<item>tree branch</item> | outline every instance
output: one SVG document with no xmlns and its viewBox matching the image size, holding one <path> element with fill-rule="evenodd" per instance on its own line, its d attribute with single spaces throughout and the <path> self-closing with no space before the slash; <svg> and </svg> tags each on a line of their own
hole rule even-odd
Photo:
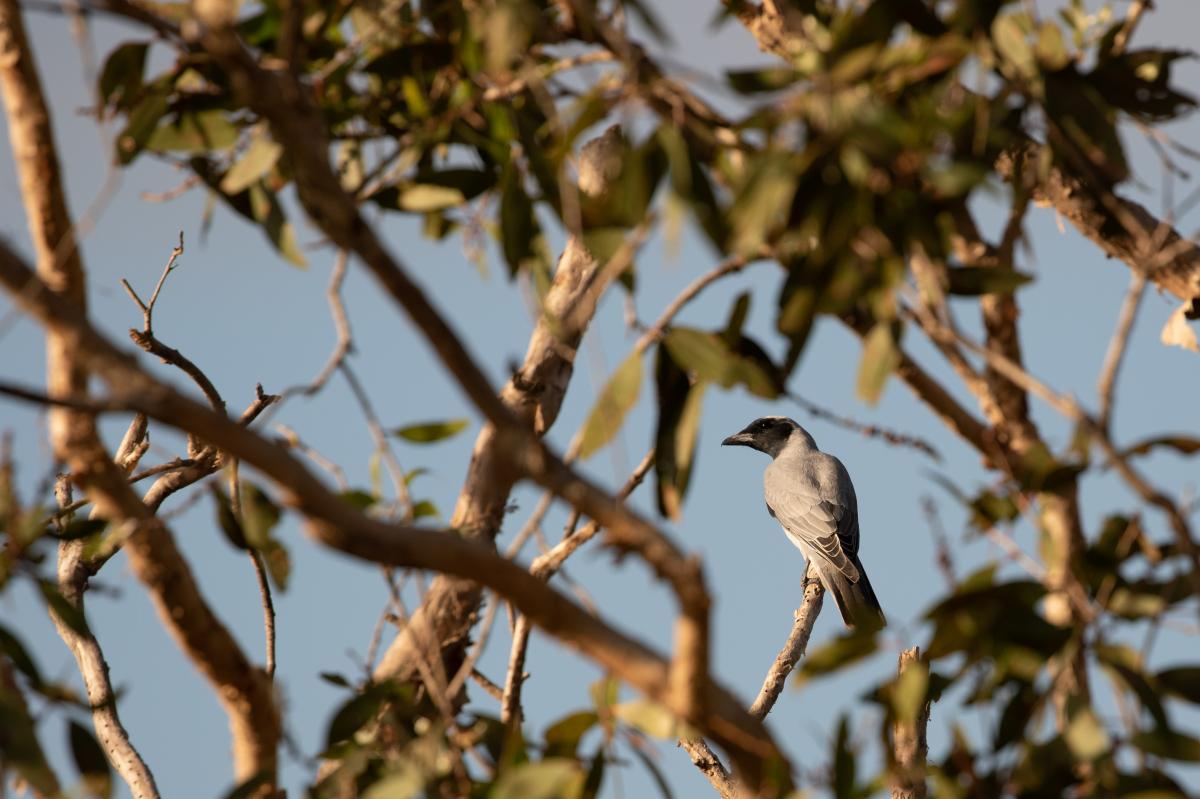
<svg viewBox="0 0 1200 799">
<path fill-rule="evenodd" d="M 922 703 L 916 710 L 915 718 L 911 720 L 898 719 L 893 723 L 892 736 L 894 765 L 892 777 L 893 785 L 891 795 L 892 799 L 924 799 L 926 792 L 925 776 L 928 753 L 927 728 L 930 712 L 929 703 Z M 898 674 L 901 681 L 909 670 L 920 670 L 925 675 L 920 684 L 927 684 L 929 668 L 921 659 L 919 646 L 901 652 L 898 662 Z"/>
</svg>

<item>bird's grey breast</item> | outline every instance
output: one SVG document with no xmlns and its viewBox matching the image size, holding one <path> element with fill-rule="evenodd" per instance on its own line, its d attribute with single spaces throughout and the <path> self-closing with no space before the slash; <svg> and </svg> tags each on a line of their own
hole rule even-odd
<svg viewBox="0 0 1200 799">
<path fill-rule="evenodd" d="M 819 452 L 783 453 L 769 465 L 764 474 L 764 494 L 769 511 L 779 522 L 791 541 L 808 557 L 815 555 L 846 575 L 852 581 L 857 580 L 857 569 L 847 555 L 853 555 L 857 548 L 857 509 L 852 485 L 844 468 L 836 458 Z"/>
</svg>

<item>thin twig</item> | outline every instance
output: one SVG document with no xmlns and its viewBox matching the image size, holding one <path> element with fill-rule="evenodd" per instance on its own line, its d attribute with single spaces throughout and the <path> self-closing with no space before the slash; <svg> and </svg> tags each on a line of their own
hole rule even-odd
<svg viewBox="0 0 1200 799">
<path fill-rule="evenodd" d="M 382 458 L 391 478 L 400 512 L 399 517 L 401 521 L 408 521 L 412 519 L 413 506 L 404 471 L 393 450 L 389 439 L 364 388 L 349 364 L 344 359 L 338 367 L 350 388 L 360 408 L 376 446 L 376 450 Z"/>
<path fill-rule="evenodd" d="M 837 414 L 804 398 L 793 392 L 788 392 L 786 396 L 815 418 L 821 419 L 843 428 L 857 432 L 868 438 L 879 438 L 892 445 L 910 447 L 924 453 L 938 462 L 941 458 L 939 452 L 927 441 L 919 437 L 895 431 L 881 426 L 861 423 L 847 416 Z"/>
<path fill-rule="evenodd" d="M 529 620 L 522 614 L 516 619 L 501 706 L 501 721 L 506 724 L 518 724 L 521 717 L 521 686 L 525 678 L 524 667 L 530 629 Z M 574 525 L 580 516 L 576 509 L 568 526 L 568 532 L 562 541 L 548 552 L 534 559 L 530 567 L 530 573 L 543 580 L 548 580 L 558 571 L 569 556 L 599 531 L 600 525 L 594 520 L 578 531 L 574 531 Z M 652 448 L 644 457 L 617 495 L 618 501 L 624 501 L 641 483 L 654 463 L 654 452 Z"/>
<path fill-rule="evenodd" d="M 276 628 L 275 611 L 271 591 L 261 553 L 253 545 L 247 550 L 255 572 L 263 611 L 265 647 L 265 671 L 268 679 L 273 679 L 276 666 Z M 232 512 L 239 525 L 246 526 L 241 499 L 241 487 L 239 475 L 239 460 L 232 457 L 228 462 L 230 503 Z"/>
<path fill-rule="evenodd" d="M 1116 328 L 1107 350 L 1098 382 L 1099 410 L 1097 423 L 1107 431 L 1110 427 L 1116 380 L 1141 300 L 1145 292 L 1146 278 L 1143 273 L 1132 270 L 1130 284 L 1120 310 Z"/>
</svg>

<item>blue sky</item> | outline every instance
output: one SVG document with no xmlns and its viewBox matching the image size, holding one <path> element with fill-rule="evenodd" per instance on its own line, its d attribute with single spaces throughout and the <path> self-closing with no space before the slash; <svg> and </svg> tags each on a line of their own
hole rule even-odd
<svg viewBox="0 0 1200 799">
<path fill-rule="evenodd" d="M 702 554 L 715 599 L 713 657 L 715 674 L 749 701 L 787 634 L 800 591 L 802 560 L 762 508 L 760 477 L 766 459 L 746 450 L 720 450 L 719 440 L 761 414 L 786 412 L 808 427 L 822 448 L 839 456 L 853 475 L 860 500 L 863 561 L 891 621 L 885 652 L 835 679 L 783 695 L 768 722 L 802 770 L 820 768 L 840 711 L 853 709 L 861 738 L 870 737 L 869 714 L 857 697 L 895 668 L 895 653 L 926 638 L 920 614 L 943 589 L 921 498 L 935 499 L 961 575 L 999 555 L 985 542 L 964 538 L 964 513 L 929 479 L 932 472 L 948 475 L 968 489 L 990 481 L 976 457 L 894 380 L 877 407 L 865 407 L 854 394 L 860 343 L 834 321 L 819 324 L 790 387 L 808 399 L 844 414 L 924 437 L 943 453 L 941 462 L 812 419 L 785 402 L 768 403 L 741 392 L 708 391 L 694 480 L 682 522 L 664 525 L 686 548 Z M 73 212 L 80 219 L 109 180 L 116 186 L 83 242 L 94 320 L 118 342 L 141 318 L 117 281 L 151 288 L 182 229 L 188 250 L 166 286 L 156 314 L 156 334 L 200 364 L 236 410 L 250 401 L 256 381 L 271 392 L 311 379 L 335 343 L 324 292 L 334 253 L 312 247 L 307 271 L 280 262 L 258 232 L 221 209 L 205 242 L 199 236 L 204 197 L 194 192 L 164 204 L 139 197 L 175 186 L 184 176 L 145 158 L 123 173 L 108 170 L 110 147 L 81 109 L 90 104 L 77 47 L 63 18 L 30 13 L 28 21 L 50 99 Z M 213 797 L 232 785 L 226 723 L 211 691 L 171 642 L 120 556 L 97 579 L 109 592 L 89 594 L 89 614 L 122 692 L 121 713 L 166 796 Z M 279 616 L 279 681 L 289 730 L 303 754 L 313 756 L 342 693 L 316 677 L 323 670 L 355 676 L 387 593 L 378 570 L 312 545 L 289 516 L 281 530 L 294 559 L 293 588 L 276 599 Z M 1036 209 L 1028 219 L 1030 244 L 1018 265 L 1038 278 L 1020 294 L 1027 366 L 1035 375 L 1095 408 L 1095 383 L 1129 273 L 1056 220 L 1052 210 Z M 471 432 L 434 447 L 396 446 L 404 468 L 427 467 L 413 491 L 450 514 L 480 420 L 403 316 L 353 264 L 345 292 L 358 350 L 353 362 L 388 427 L 437 418 L 470 417 Z M 377 219 L 381 231 L 462 336 L 497 386 L 524 350 L 532 322 L 521 292 L 492 253 L 486 278 L 463 256 L 458 239 L 436 247 L 409 220 L 389 215 Z M 1138 316 L 1116 402 L 1115 436 L 1126 443 L 1156 432 L 1196 432 L 1197 355 L 1158 344 L 1158 331 L 1175 305 L 1151 289 Z M 262 658 L 258 595 L 248 563 L 217 533 L 207 499 L 173 519 L 173 529 L 209 600 L 253 657 Z M 665 650 L 674 602 L 645 568 L 592 547 L 577 553 L 566 569 L 610 620 Z M 269 420 L 297 429 L 307 442 L 344 467 L 355 485 L 367 484 L 372 441 L 344 383 L 335 377 L 320 397 L 291 400 Z M 576 376 L 550 439 L 561 451 L 582 423 L 598 388 L 633 344 L 618 295 L 604 301 L 577 363 Z M 656 4 L 679 44 L 671 56 L 676 68 L 707 74 L 766 61 L 738 25 L 708 31 L 709 8 L 673 0 Z M 600 675 L 588 664 L 535 632 L 525 695 L 532 729 L 588 703 L 587 684 Z M 747 328 L 775 354 L 782 352 L 770 318 L 782 276 L 775 265 L 761 264 L 715 286 L 680 316 L 685 324 L 716 326 L 741 290 L 755 297 Z M 656 239 L 638 257 L 637 312 L 647 322 L 685 285 L 715 263 L 713 255 L 689 228 L 675 257 Z M 74 664 L 33 593 L 18 585 L 0 598 L 0 619 L 21 632 L 49 676 L 76 682 Z M 648 387 L 617 441 L 583 466 L 587 472 L 615 490 L 652 440 L 653 415 Z M 41 413 L 0 399 L 0 429 L 13 431 L 21 484 L 28 496 L 51 467 Z M 0 377 L 36 385 L 43 383 L 42 337 L 33 322 L 18 318 L 0 328 Z M 1135 42 L 1185 46 L 1200 17 L 1193 3 L 1165 3 L 1142 25 Z M 1083 482 L 1082 499 L 1089 533 L 1109 512 L 1135 507 L 1130 493 L 1110 474 Z M 6 136 L 0 153 L 0 233 L 27 250 L 27 237 Z M 1135 132 L 1125 132 L 1137 181 L 1124 191 L 1159 213 L 1162 169 Z M 1176 495 L 1196 490 L 1195 463 L 1163 454 L 1145 463 L 1151 478 Z M 670 741 L 660 747 L 659 764 L 681 797 L 709 790 Z M 501 613 L 479 668 L 500 681 L 508 651 L 508 626 Z M 610 780 L 606 796 L 651 796 L 652 785 L 635 764 Z M 61 719 L 49 715 L 39 729 L 63 775 L 71 774 Z M 916 334 L 904 344 L 971 408 L 971 400 Z M 1194 639 L 1168 632 L 1156 648 L 1155 666 L 1180 661 L 1195 650 Z M 1034 415 L 1052 447 L 1066 444 L 1071 428 L 1036 400 Z M 500 545 L 506 545 L 537 501 L 538 491 L 522 487 Z M 149 464 L 181 453 L 180 437 L 154 426 Z M 94 33 L 100 54 L 131 35 L 112 23 L 98 23 Z M 957 712 L 936 705 L 930 733 L 935 750 Z M 842 629 L 830 606 L 817 623 L 814 645 Z M 304 785 L 309 766 L 290 758 L 283 775 L 289 789 Z M 1193 61 L 1178 71 L 1179 86 L 1200 90 L 1200 70 Z M 1195 148 L 1200 129 L 1192 119 L 1170 131 Z M 973 305 L 957 307 L 964 330 L 977 331 Z M 566 515 L 556 507 L 544 526 L 553 541 Z M 1037 551 L 1031 530 L 1023 524 L 1014 533 L 1026 551 Z M 481 712 L 498 713 L 495 703 L 475 688 L 473 696 Z M 302 245 L 320 240 L 313 228 L 296 219 Z M 147 368 L 191 390 L 163 366 L 144 358 Z M 125 421 L 106 421 L 107 440 L 115 445 Z M 632 500 L 646 514 L 654 509 L 645 487 Z M 1150 530 L 1165 537 L 1163 520 L 1147 510 Z M 974 717 L 962 716 L 968 735 L 983 734 Z M 1200 222 L 1194 213 L 1178 222 L 1189 235 Z M 186 502 L 178 495 L 164 509 L 169 513 Z"/>
</svg>

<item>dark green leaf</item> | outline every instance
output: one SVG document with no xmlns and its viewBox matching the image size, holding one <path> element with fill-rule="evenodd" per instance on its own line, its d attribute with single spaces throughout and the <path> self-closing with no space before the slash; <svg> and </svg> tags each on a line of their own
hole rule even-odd
<svg viewBox="0 0 1200 799">
<path fill-rule="evenodd" d="M 527 265 L 528 260 L 534 255 L 533 242 L 539 231 L 532 202 L 525 191 L 519 170 L 514 162 L 510 161 L 503 172 L 501 185 L 500 228 L 502 248 L 511 275 L 515 275 Z"/>
<path fill-rule="evenodd" d="M 726 72 L 726 77 L 731 86 L 737 91 L 743 94 L 748 94 L 775 91 L 789 87 L 802 76 L 797 70 L 786 67 L 768 67 L 754 70 L 736 70 Z"/>
<path fill-rule="evenodd" d="M 456 419 L 452 420 L 433 421 L 409 425 L 392 430 L 391 434 L 412 443 L 425 444 L 437 442 L 454 436 L 466 429 L 470 423 L 468 419 Z"/>
<path fill-rule="evenodd" d="M 148 88 L 134 106 L 129 110 L 125 127 L 116 139 L 118 162 L 123 165 L 129 164 L 140 153 L 168 108 L 166 90 L 158 86 Z"/>
<path fill-rule="evenodd" d="M 595 711 L 587 710 L 572 713 L 554 722 L 545 732 L 546 749 L 545 757 L 575 757 L 580 740 L 599 721 L 599 716 Z"/>
<path fill-rule="evenodd" d="M 369 492 L 359 489 L 355 489 L 343 492 L 339 495 L 341 499 L 361 511 L 365 511 L 377 502 L 377 498 Z"/>
<path fill-rule="evenodd" d="M 69 522 L 63 530 L 57 531 L 52 527 L 49 533 L 60 540 L 77 540 L 90 537 L 103 531 L 108 525 L 108 521 L 100 518 L 76 518 Z"/>
<path fill-rule="evenodd" d="M 834 742 L 832 775 L 833 779 L 833 795 L 839 799 L 850 799 L 855 796 L 856 779 L 856 756 L 851 744 L 848 717 L 844 714 L 840 716 Z"/>
<path fill-rule="evenodd" d="M 91 633 L 86 619 L 82 611 L 77 607 L 69 602 L 60 592 L 57 586 L 46 580 L 39 580 L 38 585 L 44 599 L 58 619 L 77 634 L 86 637 L 90 637 Z"/>
<path fill-rule="evenodd" d="M 326 748 L 350 738 L 360 729 L 374 718 L 388 698 L 386 686 L 372 686 L 362 693 L 345 702 L 336 712 L 328 728 L 326 738 Z"/>
<path fill-rule="evenodd" d="M 43 682 L 36 664 L 20 640 L 8 629 L 0 625 L 0 648 L 18 670 L 26 676 L 33 686 L 40 686 Z"/>
<path fill-rule="evenodd" d="M 436 517 L 440 515 L 439 510 L 433 502 L 429 500 L 421 500 L 414 504 L 412 510 L 413 520 L 428 517 Z"/>
<path fill-rule="evenodd" d="M 635 351 L 618 367 L 602 390 L 583 427 L 580 440 L 579 460 L 585 459 L 600 449 L 614 437 L 622 425 L 627 414 L 636 403 L 642 382 L 642 367 L 640 353 Z"/>
<path fill-rule="evenodd" d="M 102 69 L 98 83 L 98 100 L 101 105 L 121 109 L 127 108 L 142 88 L 144 68 L 148 46 L 146 42 L 126 42 L 114 49 L 108 56 Z"/>
<path fill-rule="evenodd" d="M 669 783 L 651 756 L 643 750 L 641 746 L 634 744 L 629 747 L 639 761 L 650 775 L 663 799 L 673 799 L 673 795 L 670 789 Z"/>
<path fill-rule="evenodd" d="M 841 669 L 873 654 L 879 646 L 874 632 L 854 630 L 844 634 L 808 653 L 797 672 L 794 681 L 797 686 L 802 685 L 813 679 Z"/>
<path fill-rule="evenodd" d="M 69 721 L 69 743 L 74 762 L 83 780 L 85 789 L 89 795 L 106 799 L 112 795 L 112 777 L 108 761 L 102 749 L 91 731 L 74 721 Z"/>
<path fill-rule="evenodd" d="M 953 295 L 966 296 L 978 296 L 990 294 L 1009 294 L 1032 280 L 1032 276 L 1012 269 L 989 267 L 958 267 L 945 270 L 948 277 L 948 292 Z"/>
<path fill-rule="evenodd" d="M 216 508 L 218 525 L 230 544 L 236 548 L 246 550 L 250 548 L 244 530 L 234 514 L 228 497 L 214 484 L 209 483 L 210 492 L 213 497 Z"/>
<path fill-rule="evenodd" d="M 1200 704 L 1200 666 L 1188 666 L 1168 669 L 1158 673 L 1155 678 L 1157 682 L 1172 694 L 1191 702 Z"/>
<path fill-rule="evenodd" d="M 253 797 L 259 796 L 263 787 L 271 783 L 271 775 L 267 772 L 260 772 L 236 786 L 225 795 L 224 799 L 253 799 Z"/>
<path fill-rule="evenodd" d="M 354 687 L 345 677 L 339 674 L 331 672 L 319 672 L 318 677 L 328 683 L 339 687 L 348 688 Z"/>
<path fill-rule="evenodd" d="M 1188 762 L 1200 762 L 1200 741 L 1188 734 L 1160 727 L 1153 731 L 1146 731 L 1135 734 L 1130 742 L 1135 746 L 1151 754 L 1173 760 Z"/>
</svg>

